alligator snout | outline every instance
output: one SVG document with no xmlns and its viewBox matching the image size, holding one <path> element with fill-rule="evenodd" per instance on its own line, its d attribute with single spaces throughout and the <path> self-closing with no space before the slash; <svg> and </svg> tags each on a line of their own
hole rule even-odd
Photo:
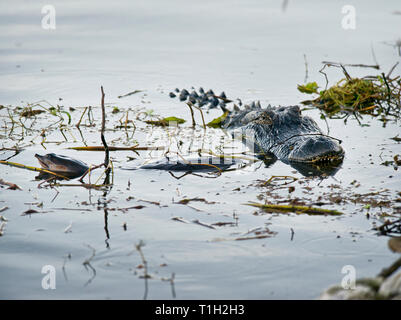
<svg viewBox="0 0 401 320">
<path fill-rule="evenodd" d="M 289 155 L 288 160 L 292 161 L 301 162 L 326 162 L 341 161 L 344 156 L 344 151 L 337 140 L 323 135 L 318 135 L 316 136 L 312 136 L 306 139 L 297 147 L 295 147 Z"/>
</svg>

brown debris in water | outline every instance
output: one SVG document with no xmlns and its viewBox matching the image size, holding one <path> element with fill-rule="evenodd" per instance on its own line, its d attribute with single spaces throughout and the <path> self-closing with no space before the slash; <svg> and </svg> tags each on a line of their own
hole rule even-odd
<svg viewBox="0 0 401 320">
<path fill-rule="evenodd" d="M 2 185 L 6 185 L 9 187 L 6 189 L 15 190 L 22 190 L 19 186 L 13 183 L 9 182 L 6 181 L 0 178 L 0 184 Z"/>
</svg>

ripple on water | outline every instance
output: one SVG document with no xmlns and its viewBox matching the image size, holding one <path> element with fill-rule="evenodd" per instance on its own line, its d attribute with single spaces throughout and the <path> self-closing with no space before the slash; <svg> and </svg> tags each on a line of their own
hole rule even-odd
<svg viewBox="0 0 401 320">
<path fill-rule="evenodd" d="M 379 248 L 382 248 L 382 243 L 378 241 L 377 237 L 373 238 L 365 235 L 364 236 L 356 235 L 347 237 L 339 236 L 333 234 L 331 235 L 326 235 L 308 238 L 300 243 L 300 247 L 304 250 L 309 253 L 325 256 L 348 257 L 358 255 L 369 255 L 380 251 Z"/>
</svg>

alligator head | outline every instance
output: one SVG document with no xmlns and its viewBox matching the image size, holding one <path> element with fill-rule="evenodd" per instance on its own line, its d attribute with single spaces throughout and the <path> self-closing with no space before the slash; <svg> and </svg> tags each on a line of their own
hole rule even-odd
<svg viewBox="0 0 401 320">
<path fill-rule="evenodd" d="M 258 106 L 252 108 L 248 107 L 246 110 L 231 112 L 224 121 L 224 128 L 231 129 L 240 129 L 244 142 L 258 153 L 273 154 L 279 159 L 285 162 L 324 163 L 338 163 L 342 161 L 344 156 L 344 150 L 340 145 L 339 140 L 323 134 L 314 120 L 307 116 L 302 116 L 299 106 L 281 107 L 273 107 L 269 106 L 263 109 Z"/>
</svg>

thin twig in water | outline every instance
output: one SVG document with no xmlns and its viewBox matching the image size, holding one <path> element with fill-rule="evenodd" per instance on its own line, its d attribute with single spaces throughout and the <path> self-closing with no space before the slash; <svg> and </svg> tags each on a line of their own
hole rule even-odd
<svg viewBox="0 0 401 320">
<path fill-rule="evenodd" d="M 109 248 L 109 244 L 108 241 L 110 238 L 108 227 L 108 211 L 105 207 L 104 210 L 104 228 L 106 236 L 105 242 L 106 244 L 106 248 Z"/>
<path fill-rule="evenodd" d="M 138 151 L 157 150 L 164 150 L 165 148 L 164 146 L 152 147 L 140 147 L 137 145 L 135 145 L 131 147 L 122 147 L 108 146 L 109 151 Z M 105 151 L 105 147 L 103 146 L 83 146 L 79 147 L 71 147 L 67 149 L 70 149 L 80 151 Z"/>
<path fill-rule="evenodd" d="M 0 178 L 0 185 L 6 185 L 10 187 L 7 189 L 16 190 L 22 190 L 19 186 L 13 183 L 5 181 L 4 180 Z"/>
<path fill-rule="evenodd" d="M 327 90 L 328 82 L 329 84 L 328 78 L 326 73 L 322 71 L 327 67 L 325 66 L 329 66 L 326 64 L 322 65 L 324 66 L 319 70 L 319 74 L 320 73 L 324 75 L 326 81 L 325 90 Z"/>
<path fill-rule="evenodd" d="M 308 77 L 308 65 L 307 61 L 306 54 L 304 54 L 305 70 L 305 74 L 304 83 L 307 83 Z"/>
<path fill-rule="evenodd" d="M 371 68 L 373 68 L 379 70 L 380 68 L 381 67 L 377 64 L 375 65 L 357 64 L 343 64 L 338 62 L 322 61 L 323 64 L 330 66 L 339 67 L 344 68 L 344 66 L 353 67 Z"/>
<path fill-rule="evenodd" d="M 83 262 L 83 264 L 86 270 L 88 270 L 89 267 L 92 270 L 93 274 L 91 278 L 86 282 L 84 286 L 85 286 L 89 285 L 96 276 L 96 270 L 91 264 L 91 260 L 95 257 L 96 251 L 92 246 L 88 245 L 86 246 L 92 249 L 92 255 Z"/>
<path fill-rule="evenodd" d="M 379 66 L 379 64 L 377 60 L 373 46 L 372 44 L 371 46 L 371 50 L 372 56 L 376 66 Z"/>
<path fill-rule="evenodd" d="M 386 268 L 383 269 L 378 276 L 381 277 L 385 278 L 385 279 L 389 277 L 390 276 L 401 267 L 401 258 L 400 258 L 394 262 L 390 267 Z"/>
<path fill-rule="evenodd" d="M 294 182 L 298 180 L 298 178 L 290 176 L 280 176 L 272 175 L 267 181 L 263 183 L 263 185 L 267 185 L 271 183 L 274 179 L 281 178 L 283 180 L 288 179 L 292 179 L 292 181 L 283 183 L 282 185 L 284 185 Z"/>
<path fill-rule="evenodd" d="M 68 279 L 67 274 L 65 268 L 65 267 L 67 260 L 70 260 L 71 259 L 71 255 L 69 252 L 68 255 L 64 256 L 64 261 L 62 267 L 63 275 L 67 283 L 68 281 Z"/>
<path fill-rule="evenodd" d="M 76 125 L 77 128 L 81 127 L 80 126 L 81 120 L 82 122 L 83 117 L 85 114 L 88 108 L 89 107 L 85 107 L 85 108 L 77 124 Z"/>
<path fill-rule="evenodd" d="M 28 166 L 21 164 L 13 162 L 5 161 L 0 160 L 0 164 L 3 164 L 17 167 L 25 169 L 32 171 L 34 171 L 51 174 L 51 175 L 67 180 L 69 180 L 69 178 L 57 173 L 41 168 L 34 167 Z"/>
<path fill-rule="evenodd" d="M 145 289 L 144 293 L 143 300 L 146 300 L 147 299 L 148 291 L 148 279 L 152 277 L 148 274 L 148 271 L 147 262 L 143 253 L 142 248 L 145 244 L 141 239 L 140 242 L 136 245 L 135 246 L 136 250 L 139 252 L 142 262 L 144 270 L 144 274 L 142 277 L 144 278 L 145 284 Z"/>
<path fill-rule="evenodd" d="M 194 106 L 197 110 L 198 109 L 201 115 L 202 120 L 203 124 L 204 130 L 206 130 L 206 126 L 203 113 L 202 109 L 200 107 Z"/>
<path fill-rule="evenodd" d="M 196 219 L 192 221 L 193 223 L 206 227 L 211 229 L 215 229 L 213 226 L 199 221 L 200 220 Z"/>
<path fill-rule="evenodd" d="M 5 211 L 9 209 L 9 207 L 5 206 L 1 208 L 0 207 L 0 212 L 1 212 Z M 1 220 L 1 219 L 0 218 L 0 220 Z"/>
<path fill-rule="evenodd" d="M 0 225 L 0 235 L 1 237 L 4 233 L 4 231 L 6 224 L 6 222 L 2 222 Z"/>
<path fill-rule="evenodd" d="M 175 273 L 173 272 L 170 278 L 163 278 L 160 280 L 164 281 L 166 281 L 170 282 L 171 286 L 172 296 L 174 298 L 176 298 L 175 287 L 174 285 Z"/>
<path fill-rule="evenodd" d="M 105 95 L 103 90 L 103 86 L 101 86 L 101 93 L 102 95 L 101 100 L 102 116 L 101 135 L 101 139 L 105 149 L 105 156 L 104 165 L 107 169 L 109 165 L 109 151 L 108 146 L 105 139 L 104 135 L 105 127 L 105 116 L 106 118 L 105 112 L 105 108 L 104 101 Z"/>
<path fill-rule="evenodd" d="M 389 106 L 387 110 L 387 115 L 390 110 L 391 106 L 391 90 L 388 83 L 385 75 L 383 71 L 382 76 L 382 77 L 385 83 L 387 90 L 388 98 L 388 102 Z"/>
<path fill-rule="evenodd" d="M 102 163 L 102 164 L 91 167 L 93 166 L 90 166 L 89 168 L 82 176 L 79 180 L 81 183 L 84 183 L 83 180 L 85 176 L 89 173 L 90 173 L 94 170 L 102 166 L 104 166 L 104 163 Z"/>
<path fill-rule="evenodd" d="M 399 63 L 400 62 L 396 62 L 394 66 L 391 68 L 386 77 L 389 78 L 390 78 L 390 76 L 395 68 L 396 68 Z"/>
<path fill-rule="evenodd" d="M 188 102 L 187 105 L 189 107 L 191 114 L 192 124 L 192 128 L 195 128 L 196 124 L 194 117 L 194 113 L 192 107 L 193 106 L 191 102 Z"/>
</svg>

